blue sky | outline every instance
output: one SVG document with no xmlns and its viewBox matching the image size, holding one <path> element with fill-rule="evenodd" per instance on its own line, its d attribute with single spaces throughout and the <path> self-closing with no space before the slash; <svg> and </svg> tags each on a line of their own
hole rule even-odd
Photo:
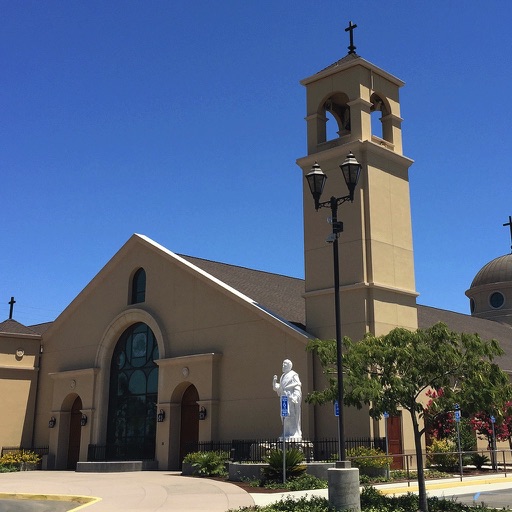
<svg viewBox="0 0 512 512">
<path fill-rule="evenodd" d="M 511 130 L 512 37 L 510 29 L 512 2 L 507 0 L 453 2 L 439 1 L 309 1 L 303 0 L 215 1 L 22 1 L 0 0 L 0 46 L 2 69 L 0 76 L 0 165 L 2 180 L 0 320 L 7 318 L 11 294 L 17 301 L 14 318 L 27 325 L 54 319 L 135 231 L 146 235 L 175 252 L 298 277 L 303 277 L 301 173 L 294 160 L 306 154 L 305 90 L 298 82 L 344 56 L 349 42 L 344 29 L 350 20 L 359 25 L 354 34 L 358 55 L 407 82 L 401 93 L 404 153 L 415 161 L 410 173 L 418 303 L 464 312 L 470 310 L 464 294 L 476 272 L 487 262 L 510 251 L 510 232 L 502 226 L 512 213 Z"/>
</svg>

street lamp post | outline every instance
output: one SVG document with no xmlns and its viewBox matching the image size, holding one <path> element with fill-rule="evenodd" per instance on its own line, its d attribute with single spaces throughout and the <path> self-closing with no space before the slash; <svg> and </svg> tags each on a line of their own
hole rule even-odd
<svg viewBox="0 0 512 512">
<path fill-rule="evenodd" d="M 338 206 L 347 201 L 353 202 L 355 189 L 360 175 L 361 167 L 351 151 L 340 166 L 342 173 L 349 191 L 348 195 L 337 198 L 333 196 L 327 201 L 319 202 L 327 178 L 316 161 L 306 178 L 315 203 L 315 210 L 326 207 L 331 209 L 332 227 L 332 235 L 327 239 L 333 246 L 334 282 L 335 322 L 337 357 L 337 388 L 339 412 L 338 421 L 338 451 L 339 461 L 346 461 L 345 438 L 343 415 L 344 396 L 342 362 L 342 343 L 339 283 L 339 260 L 338 241 L 339 235 L 343 230 L 343 223 L 337 219 Z"/>
</svg>

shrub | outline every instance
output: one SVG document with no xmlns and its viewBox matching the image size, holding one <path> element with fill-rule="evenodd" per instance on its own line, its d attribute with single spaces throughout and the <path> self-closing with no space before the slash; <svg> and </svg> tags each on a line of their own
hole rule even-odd
<svg viewBox="0 0 512 512">
<path fill-rule="evenodd" d="M 331 506 L 326 498 L 315 496 L 306 496 L 298 499 L 291 497 L 285 498 L 275 503 L 261 507 L 257 506 L 243 507 L 237 509 L 237 512 L 248 512 L 252 511 L 269 512 L 336 512 L 335 508 Z"/>
<path fill-rule="evenodd" d="M 490 459 L 484 454 L 475 453 L 473 454 L 472 454 L 470 458 L 471 462 L 478 470 L 482 469 L 483 465 L 490 465 L 491 463 Z"/>
<path fill-rule="evenodd" d="M 182 462 L 191 464 L 193 468 L 193 474 L 201 477 L 218 476 L 227 476 L 226 466 L 226 462 L 229 458 L 228 452 L 222 451 L 208 451 L 206 452 L 192 452 L 186 455 Z"/>
<path fill-rule="evenodd" d="M 312 475 L 307 474 L 303 474 L 295 478 L 291 478 L 284 483 L 280 482 L 272 482 L 264 484 L 263 487 L 270 489 L 285 489 L 289 491 L 295 491 L 319 489 L 323 489 L 328 487 L 328 481 L 320 479 Z"/>
<path fill-rule="evenodd" d="M 264 469 L 263 472 L 265 480 L 276 481 L 282 481 L 283 477 L 283 451 L 280 449 L 276 449 L 270 451 L 264 460 L 270 465 Z M 290 478 L 298 477 L 304 473 L 307 465 L 303 464 L 304 455 L 298 448 L 291 448 L 286 451 L 285 460 L 286 476 Z"/>
<path fill-rule="evenodd" d="M 9 452 L 4 454 L 0 459 L 0 466 L 2 472 L 10 471 L 14 471 L 23 469 L 28 466 L 36 466 L 39 462 L 41 458 L 38 454 L 28 450 L 18 450 L 20 451 Z"/>
<path fill-rule="evenodd" d="M 447 439 L 435 440 L 435 438 L 427 449 L 427 466 L 429 467 L 434 466 L 443 471 L 452 471 L 458 467 L 459 460 L 454 443 Z"/>
<path fill-rule="evenodd" d="M 411 493 L 399 496 L 386 496 L 381 494 L 374 487 L 364 487 L 361 493 L 361 512 L 417 512 L 419 504 L 417 496 Z M 305 496 L 299 499 L 294 499 L 290 497 L 269 505 L 260 507 L 259 506 L 241 507 L 236 512 L 285 512 L 333 512 L 337 509 L 329 505 L 327 498 Z M 428 507 L 430 512 L 468 512 L 476 510 L 479 512 L 494 512 L 494 509 L 483 506 L 476 507 L 465 505 L 454 500 L 434 497 L 428 497 Z"/>
<path fill-rule="evenodd" d="M 378 468 L 376 469 L 388 468 L 392 461 L 392 458 L 386 455 L 382 450 L 362 446 L 348 450 L 347 457 L 352 463 L 354 467 L 363 468 Z"/>
</svg>

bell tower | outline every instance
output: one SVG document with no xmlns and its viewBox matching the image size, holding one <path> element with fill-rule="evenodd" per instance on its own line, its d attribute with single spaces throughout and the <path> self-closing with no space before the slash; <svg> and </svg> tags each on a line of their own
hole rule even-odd
<svg viewBox="0 0 512 512">
<path fill-rule="evenodd" d="M 356 341 L 369 331 L 381 336 L 396 326 L 417 329 L 417 317 L 408 171 L 413 161 L 403 155 L 399 90 L 405 83 L 356 54 L 352 35 L 354 25 L 350 24 L 350 51 L 345 57 L 301 82 L 306 87 L 307 109 L 307 156 L 296 160 L 304 177 L 316 162 L 328 177 L 322 199 L 347 195 L 347 189 L 339 166 L 351 151 L 362 166 L 359 182 L 355 190 L 353 203 L 347 202 L 340 206 L 337 219 L 343 222 L 344 231 L 339 235 L 339 262 L 342 332 Z M 329 210 L 315 211 L 314 202 L 307 184 L 303 177 L 304 236 L 305 240 L 306 319 L 308 332 L 324 339 L 334 339 L 335 326 L 332 248 L 327 240 L 333 229 L 328 223 Z M 327 123 L 336 125 L 334 130 L 327 130 Z"/>
</svg>

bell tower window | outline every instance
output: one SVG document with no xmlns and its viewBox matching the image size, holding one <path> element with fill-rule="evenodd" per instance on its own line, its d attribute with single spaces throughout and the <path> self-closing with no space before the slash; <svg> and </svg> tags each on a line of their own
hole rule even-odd
<svg viewBox="0 0 512 512">
<path fill-rule="evenodd" d="M 370 107 L 371 117 L 371 124 L 372 128 L 371 131 L 373 136 L 391 143 L 392 141 L 392 134 L 385 128 L 385 118 L 389 115 L 390 111 L 385 102 L 377 93 L 373 93 L 370 98 L 371 108 Z"/>
<path fill-rule="evenodd" d="M 146 284 L 146 273 L 143 268 L 139 268 L 135 273 L 132 279 L 131 288 L 131 304 L 135 304 L 145 302 Z"/>
</svg>

